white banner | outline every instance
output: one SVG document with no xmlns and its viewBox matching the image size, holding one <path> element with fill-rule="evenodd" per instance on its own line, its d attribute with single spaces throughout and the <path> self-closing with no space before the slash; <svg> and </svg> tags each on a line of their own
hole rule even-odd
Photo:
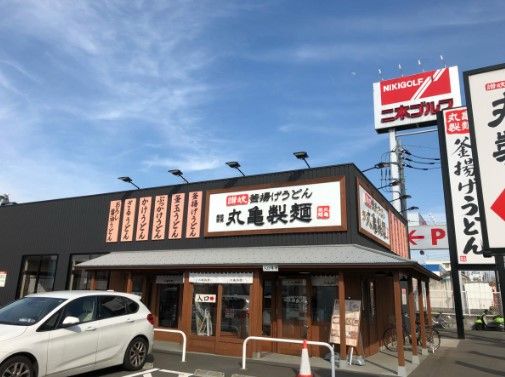
<svg viewBox="0 0 505 377">
<path fill-rule="evenodd" d="M 389 211 L 376 200 L 360 185 L 358 185 L 359 189 L 359 228 L 360 232 L 388 246 L 390 245 L 389 218 Z"/>
<path fill-rule="evenodd" d="M 207 213 L 206 236 L 233 236 L 239 233 L 243 234 L 282 233 L 306 231 L 312 232 L 345 230 L 345 220 L 342 213 L 342 200 L 341 195 L 346 195 L 341 181 L 336 178 L 332 182 L 312 183 L 263 188 L 259 189 L 253 187 L 247 190 L 228 192 L 210 193 L 207 202 Z"/>
<path fill-rule="evenodd" d="M 494 264 L 494 258 L 485 258 L 482 254 L 482 231 L 477 196 L 477 187 L 475 180 L 474 162 L 471 148 L 472 142 L 470 133 L 466 107 L 443 111 L 445 141 L 448 166 L 448 173 L 453 213 L 453 218 L 457 252 L 459 264 Z"/>
<path fill-rule="evenodd" d="M 253 273 L 199 273 L 189 272 L 189 282 L 197 284 L 253 284 Z"/>
<path fill-rule="evenodd" d="M 473 73 L 468 73 L 467 88 L 471 103 L 472 121 L 471 125 L 474 138 L 474 149 L 477 153 L 478 165 L 478 173 L 475 182 L 482 196 L 483 202 L 482 214 L 485 220 L 485 231 L 484 240 L 487 240 L 489 248 L 493 250 L 505 250 L 505 111 L 505 66 L 503 65 L 498 68 L 492 68 Z"/>
<path fill-rule="evenodd" d="M 418 250 L 443 249 L 448 249 L 449 247 L 447 235 L 447 229 L 445 225 L 422 225 L 418 226 L 408 226 L 410 248 Z"/>
</svg>

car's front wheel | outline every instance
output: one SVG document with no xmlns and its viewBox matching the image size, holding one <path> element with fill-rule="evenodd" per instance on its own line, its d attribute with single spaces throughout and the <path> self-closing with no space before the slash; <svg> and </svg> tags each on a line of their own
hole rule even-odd
<svg viewBox="0 0 505 377">
<path fill-rule="evenodd" d="M 24 356 L 15 356 L 6 360 L 0 367 L 0 377 L 12 377 L 16 376 L 29 377 L 35 377 L 35 371 L 32 363 L 30 359 Z"/>
<path fill-rule="evenodd" d="M 148 341 L 141 337 L 136 337 L 131 341 L 126 350 L 124 358 L 123 367 L 128 370 L 132 371 L 139 370 L 143 367 L 146 361 L 148 354 Z"/>
</svg>

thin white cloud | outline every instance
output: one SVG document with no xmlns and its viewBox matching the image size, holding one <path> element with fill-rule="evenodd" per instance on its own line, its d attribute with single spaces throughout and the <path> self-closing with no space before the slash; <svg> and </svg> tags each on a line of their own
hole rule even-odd
<svg viewBox="0 0 505 377">
<path fill-rule="evenodd" d="M 43 81 L 35 79 L 44 69 L 39 66 L 23 66 L 1 53 L 0 65 L 9 68 L 0 71 L 0 86 L 20 97 L 1 95 L 0 122 L 11 125 L 8 141 L 0 137 L 0 159 L 11 162 L 0 176 L 14 200 L 22 201 L 107 191 L 99 182 L 108 181 L 120 165 L 129 164 L 129 168 L 141 171 L 176 165 L 187 170 L 215 169 L 224 159 L 223 139 L 203 123 L 200 108 L 219 95 L 206 78 L 206 70 L 217 60 L 210 47 L 197 41 L 217 18 L 230 16 L 241 7 L 218 7 L 198 2 L 152 2 L 125 7 L 124 2 L 50 1 L 27 1 L 21 6 L 16 3 L 2 3 L 3 12 L 10 15 L 0 26 L 0 32 L 15 35 L 41 48 L 52 72 L 61 82 L 55 83 L 51 77 L 44 77 Z M 31 80 L 23 84 L 33 92 L 25 98 L 14 83 L 14 74 Z M 79 86 L 75 90 L 59 91 L 44 90 L 42 86 L 59 88 L 67 83 Z M 32 192 L 29 188 L 30 179 L 36 179 L 42 189 Z M 156 151 L 144 146 L 150 139 L 160 145 Z M 134 134 L 144 139 L 137 142 L 128 134 Z M 71 148 L 67 142 L 75 143 L 76 148 Z M 34 93 L 44 92 L 44 98 Z M 141 151 L 132 143 L 142 146 Z"/>
</svg>

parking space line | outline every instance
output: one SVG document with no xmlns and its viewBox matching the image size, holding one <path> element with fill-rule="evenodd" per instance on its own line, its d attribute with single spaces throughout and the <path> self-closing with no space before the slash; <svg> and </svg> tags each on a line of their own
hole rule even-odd
<svg viewBox="0 0 505 377">
<path fill-rule="evenodd" d="M 139 376 L 148 377 L 152 377 L 151 372 L 154 372 L 159 370 L 159 368 L 152 368 L 154 369 L 145 370 L 136 373 L 123 376 L 124 377 L 134 377 Z"/>
<path fill-rule="evenodd" d="M 180 377 L 189 377 L 194 375 L 192 373 L 188 373 L 176 371 L 168 370 L 164 369 L 160 369 L 159 372 L 170 373 L 179 375 L 177 376 Z"/>
</svg>

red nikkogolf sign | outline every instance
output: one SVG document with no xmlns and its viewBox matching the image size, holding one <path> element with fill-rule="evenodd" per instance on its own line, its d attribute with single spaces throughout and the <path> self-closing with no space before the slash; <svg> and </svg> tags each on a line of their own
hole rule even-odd
<svg viewBox="0 0 505 377">
<path fill-rule="evenodd" d="M 409 76 L 385 80 L 374 84 L 374 102 L 375 128 L 377 132 L 384 132 L 391 128 L 408 128 L 416 126 L 434 124 L 436 120 L 436 115 L 439 111 L 461 105 L 461 99 L 458 72 L 457 67 L 450 67 L 416 74 Z"/>
</svg>

